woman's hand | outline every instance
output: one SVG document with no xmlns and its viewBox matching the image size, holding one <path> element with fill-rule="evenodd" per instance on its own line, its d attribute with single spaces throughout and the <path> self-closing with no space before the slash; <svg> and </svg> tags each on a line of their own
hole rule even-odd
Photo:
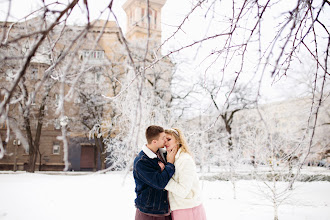
<svg viewBox="0 0 330 220">
<path fill-rule="evenodd" d="M 174 164 L 175 158 L 175 156 L 177 152 L 177 147 L 176 145 L 173 149 L 167 152 L 167 162 Z"/>
</svg>

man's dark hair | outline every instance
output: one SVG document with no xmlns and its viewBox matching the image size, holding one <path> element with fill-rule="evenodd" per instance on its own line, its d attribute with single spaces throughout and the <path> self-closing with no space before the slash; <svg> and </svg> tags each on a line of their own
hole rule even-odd
<svg viewBox="0 0 330 220">
<path fill-rule="evenodd" d="M 159 136 L 160 133 L 164 132 L 164 129 L 162 127 L 154 125 L 149 126 L 146 130 L 146 137 L 148 144 L 151 144 L 152 140 L 158 140 Z"/>
</svg>

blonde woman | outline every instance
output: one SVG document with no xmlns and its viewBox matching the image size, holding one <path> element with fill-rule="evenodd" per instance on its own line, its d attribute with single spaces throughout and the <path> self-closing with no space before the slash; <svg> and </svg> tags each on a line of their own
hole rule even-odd
<svg viewBox="0 0 330 220">
<path fill-rule="evenodd" d="M 165 129 L 166 137 L 166 144 L 165 142 L 166 151 L 169 152 L 173 149 L 177 148 L 177 153 L 175 157 L 175 162 L 174 164 L 176 169 L 174 174 L 168 183 L 165 188 L 169 193 L 169 199 L 170 207 L 172 211 L 171 215 L 173 220 L 206 220 L 206 216 L 204 208 L 202 204 L 201 197 L 201 193 L 199 185 L 199 180 L 196 169 L 196 166 L 188 147 L 185 139 L 182 133 L 179 129 L 176 128 L 172 129 Z"/>
</svg>

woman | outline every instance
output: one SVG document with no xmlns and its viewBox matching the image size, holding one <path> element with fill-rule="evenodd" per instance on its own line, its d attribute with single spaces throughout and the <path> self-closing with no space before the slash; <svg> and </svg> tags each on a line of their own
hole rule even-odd
<svg viewBox="0 0 330 220">
<path fill-rule="evenodd" d="M 199 179 L 197 175 L 196 166 L 194 161 L 189 150 L 188 146 L 182 133 L 179 129 L 175 128 L 175 129 L 165 129 L 166 137 L 166 142 L 165 144 L 167 152 L 170 152 L 173 148 L 177 147 L 178 151 L 175 157 L 175 172 L 171 179 L 165 188 L 169 193 L 169 199 L 170 207 L 172 211 L 172 220 L 206 220 L 206 216 L 204 208 L 202 204 L 199 183 Z"/>
</svg>

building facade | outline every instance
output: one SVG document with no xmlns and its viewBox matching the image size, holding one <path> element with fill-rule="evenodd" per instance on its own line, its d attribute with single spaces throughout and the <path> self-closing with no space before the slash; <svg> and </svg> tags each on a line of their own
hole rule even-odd
<svg viewBox="0 0 330 220">
<path fill-rule="evenodd" d="M 25 92 L 18 89 L 14 94 L 13 102 L 7 110 L 8 119 L 2 121 L 0 132 L 3 148 L 3 156 L 0 160 L 0 170 L 27 170 L 30 158 L 27 146 L 32 143 L 24 143 L 31 140 L 33 145 L 39 146 L 36 161 L 36 170 L 63 170 L 65 165 L 63 160 L 65 153 L 63 142 L 60 138 L 63 134 L 62 126 L 66 126 L 68 145 L 68 156 L 70 164 L 69 170 L 86 171 L 104 169 L 101 162 L 105 160 L 104 149 L 100 149 L 102 139 L 91 138 L 89 132 L 97 124 L 102 124 L 102 120 L 111 120 L 111 107 L 98 98 L 105 96 L 109 97 L 114 96 L 120 91 L 120 78 L 126 73 L 125 64 L 127 57 L 120 29 L 114 21 L 97 20 L 92 22 L 90 28 L 68 25 L 58 25 L 49 35 L 47 41 L 41 45 L 29 64 L 22 85 L 18 88 L 24 88 Z M 127 16 L 127 32 L 125 36 L 130 45 L 140 45 L 141 41 L 145 42 L 148 36 L 147 21 L 147 15 L 150 15 L 150 44 L 154 49 L 160 45 L 161 37 L 161 9 L 166 0 L 151 0 L 148 14 L 146 2 L 141 0 L 127 0 L 123 6 Z M 16 41 L 13 40 L 18 36 L 38 30 L 39 25 L 45 23 L 44 18 L 37 17 L 32 19 L 16 23 L 0 22 L 1 36 L 6 30 L 11 41 L 15 42 L 12 47 L 1 48 L 1 52 L 7 56 L 20 57 L 27 53 L 31 46 L 33 41 L 32 37 L 26 37 Z M 6 90 L 19 70 L 21 63 L 7 60 L 0 67 L 1 75 L 0 84 L 2 90 Z M 160 85 L 169 89 L 170 72 L 162 72 L 165 81 Z M 59 65 L 53 65 L 63 54 L 71 54 L 63 59 Z M 37 129 L 41 121 L 42 123 L 41 131 Z M 82 33 L 83 37 L 78 37 L 77 33 Z M 64 78 L 66 82 L 58 83 Z M 20 139 L 19 134 L 25 136 Z M 44 76 L 50 76 L 46 80 Z M 4 100 L 3 94 L 0 100 Z M 165 93 L 171 92 L 168 89 Z M 164 60 L 170 64 L 169 60 Z"/>
<path fill-rule="evenodd" d="M 330 117 L 329 113 L 330 105 L 330 100 L 327 98 L 324 99 L 319 109 L 314 134 L 312 129 L 314 125 L 315 115 L 315 102 L 313 110 L 311 107 L 312 103 L 312 97 L 299 97 L 301 98 L 290 99 L 282 101 L 260 105 L 259 113 L 257 109 L 246 109 L 238 112 L 235 116 L 233 127 L 237 137 L 244 141 L 237 141 L 242 148 L 243 158 L 260 158 L 266 148 L 274 148 L 276 159 L 280 162 L 284 162 L 290 158 L 295 158 L 306 165 L 312 165 L 317 166 L 323 161 L 330 165 L 330 125 L 329 127 Z M 244 147 L 245 143 L 254 147 Z M 313 141 L 310 143 L 311 136 L 313 133 Z M 267 161 L 268 159 L 264 157 L 263 161 Z M 262 119 L 260 117 L 261 113 Z"/>
</svg>

